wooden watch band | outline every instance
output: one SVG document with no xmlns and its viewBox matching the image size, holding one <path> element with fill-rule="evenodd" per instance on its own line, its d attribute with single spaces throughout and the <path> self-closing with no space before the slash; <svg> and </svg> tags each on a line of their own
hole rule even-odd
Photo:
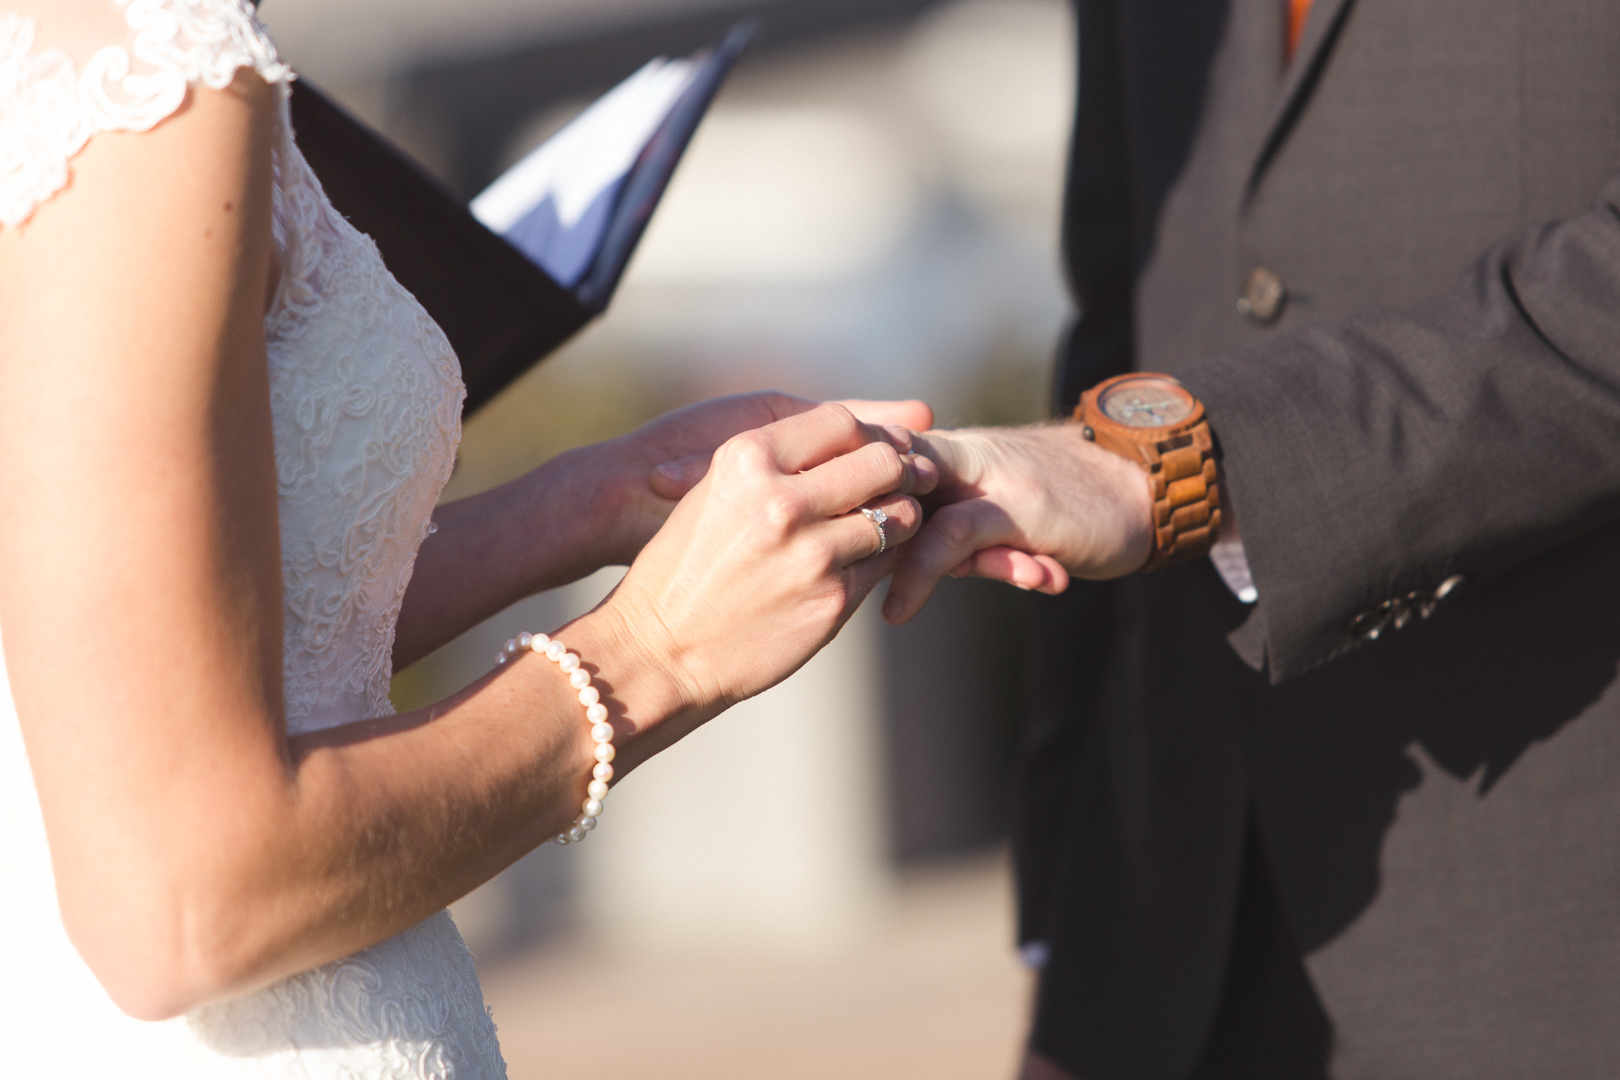
<svg viewBox="0 0 1620 1080">
<path fill-rule="evenodd" d="M 1217 535 L 1221 521 L 1220 499 L 1211 435 L 1207 424 L 1202 424 L 1191 431 L 1156 443 L 1137 445 L 1153 487 L 1153 549 L 1143 572 L 1207 554 Z"/>
</svg>

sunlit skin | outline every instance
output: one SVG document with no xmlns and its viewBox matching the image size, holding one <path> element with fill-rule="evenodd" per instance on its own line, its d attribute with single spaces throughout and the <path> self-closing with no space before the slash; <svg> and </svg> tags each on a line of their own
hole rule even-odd
<svg viewBox="0 0 1620 1080">
<path fill-rule="evenodd" d="M 929 501 L 931 516 L 896 569 L 883 606 L 884 618 L 900 624 L 915 616 L 944 576 L 981 576 L 1052 594 L 1066 590 L 1071 576 L 1095 579 L 1115 578 L 1139 569 L 1150 555 L 1152 494 L 1145 472 L 1083 438 L 1079 424 L 1052 424 L 1021 428 L 929 432 L 918 437 L 916 447 L 939 465 L 940 483 Z"/>
<path fill-rule="evenodd" d="M 349 954 L 423 920 L 568 825 L 582 800 L 593 750 L 577 699 L 551 663 L 526 656 L 427 709 L 288 739 L 282 696 L 282 595 L 275 473 L 263 317 L 275 280 L 269 215 L 274 93 L 245 72 L 226 91 L 197 90 L 181 111 L 145 135 L 101 134 L 73 162 L 73 182 L 20 229 L 0 230 L 0 456 L 0 595 L 6 664 L 45 820 L 63 920 L 80 953 L 121 1008 L 157 1020 Z M 632 558 L 625 580 L 601 607 L 558 632 L 603 688 L 617 732 L 619 775 L 736 701 L 781 680 L 828 640 L 894 562 L 856 506 L 882 506 L 895 544 L 915 533 L 936 466 L 908 455 L 904 431 L 932 423 L 921 403 L 846 407 L 757 394 L 690 408 L 617 440 L 572 452 L 495 491 L 440 509 L 405 600 L 395 662 L 416 658 L 523 594 Z"/>
</svg>

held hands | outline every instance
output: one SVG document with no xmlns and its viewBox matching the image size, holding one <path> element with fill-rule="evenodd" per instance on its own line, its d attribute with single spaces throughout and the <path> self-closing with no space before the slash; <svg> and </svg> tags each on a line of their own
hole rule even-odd
<svg viewBox="0 0 1620 1080">
<path fill-rule="evenodd" d="M 623 436 L 588 449 L 593 470 L 598 473 L 592 515 L 597 525 L 590 530 L 591 545 L 606 565 L 630 563 L 668 517 L 677 502 L 706 475 L 713 452 L 732 437 L 814 409 L 819 403 L 779 392 L 763 391 L 707 400 L 672 411 Z M 921 431 L 932 424 L 932 412 L 919 401 L 884 402 L 850 401 L 842 403 L 862 422 Z"/>
<path fill-rule="evenodd" d="M 638 733 L 632 759 L 648 757 L 728 705 L 765 689 L 791 674 L 832 637 L 883 575 L 894 573 L 882 614 L 901 624 L 921 610 L 941 577 L 976 575 L 1054 594 L 1064 591 L 1071 576 L 1103 580 L 1140 569 L 1150 551 L 1152 492 L 1145 473 L 1084 439 L 1078 425 L 912 433 L 932 419 L 921 402 L 815 404 L 788 395 L 761 393 L 719 399 L 679 410 L 596 450 L 610 480 L 596 483 L 597 516 L 611 547 L 636 560 L 620 586 L 597 612 L 636 669 L 660 671 L 663 687 L 641 715 L 682 719 Z M 887 513 L 884 551 L 874 524 L 857 511 L 864 506 Z M 916 496 L 930 494 L 928 523 Z"/>
<path fill-rule="evenodd" d="M 848 407 L 828 403 L 730 438 L 714 452 L 702 475 L 641 552 L 617 590 L 595 613 L 617 624 L 619 646 L 635 651 L 634 669 L 663 671 L 668 699 L 647 714 L 682 715 L 681 721 L 659 725 L 636 749 L 637 758 L 655 752 L 727 705 L 767 689 L 797 669 L 836 632 L 897 559 L 897 550 L 920 526 L 923 512 L 915 496 L 932 490 L 938 475 L 933 462 L 909 454 L 909 433 L 862 423 Z M 883 536 L 861 508 L 881 509 L 888 517 Z M 661 477 L 673 489 L 687 465 Z"/>
<path fill-rule="evenodd" d="M 1141 567 L 1150 552 L 1152 497 L 1148 479 L 1142 471 L 1082 438 L 1079 424 L 1053 424 L 1027 428 L 927 432 L 914 438 L 914 448 L 938 464 L 940 480 L 929 503 L 936 508 L 897 566 L 883 608 L 884 618 L 897 625 L 914 617 L 944 575 L 985 577 L 1052 594 L 1066 590 L 1070 576 L 1101 580 L 1124 575 Z"/>
</svg>

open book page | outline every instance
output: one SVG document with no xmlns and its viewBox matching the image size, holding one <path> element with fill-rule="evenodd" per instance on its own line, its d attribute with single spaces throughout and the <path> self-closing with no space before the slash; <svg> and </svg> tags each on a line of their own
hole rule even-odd
<svg viewBox="0 0 1620 1080">
<path fill-rule="evenodd" d="M 471 211 L 481 222 L 514 245 L 564 287 L 572 289 L 590 269 L 613 216 L 620 190 L 646 146 L 694 79 L 695 66 L 692 60 L 670 60 L 654 59 L 585 110 L 582 114 L 502 175 L 470 204 Z"/>
</svg>

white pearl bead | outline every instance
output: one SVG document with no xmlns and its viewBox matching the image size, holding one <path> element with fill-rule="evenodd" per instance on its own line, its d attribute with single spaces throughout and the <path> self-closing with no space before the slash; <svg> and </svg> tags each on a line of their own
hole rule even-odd
<svg viewBox="0 0 1620 1080">
<path fill-rule="evenodd" d="M 521 651 L 530 650 L 544 655 L 569 676 L 570 687 L 576 691 L 590 723 L 596 761 L 587 790 L 589 797 L 582 805 L 582 812 L 571 827 L 553 838 L 554 843 L 563 846 L 581 842 L 597 825 L 610 780 L 616 775 L 611 763 L 617 755 L 611 740 L 616 732 L 608 721 L 609 710 L 603 703 L 600 689 L 592 685 L 589 672 L 583 669 L 581 657 L 568 651 L 564 644 L 546 634 L 526 631 L 507 641 L 496 657 L 496 665 L 503 665 Z"/>
<path fill-rule="evenodd" d="M 503 652 L 499 652 L 495 655 L 494 662 L 497 666 L 505 664 L 509 658 Z"/>
</svg>

